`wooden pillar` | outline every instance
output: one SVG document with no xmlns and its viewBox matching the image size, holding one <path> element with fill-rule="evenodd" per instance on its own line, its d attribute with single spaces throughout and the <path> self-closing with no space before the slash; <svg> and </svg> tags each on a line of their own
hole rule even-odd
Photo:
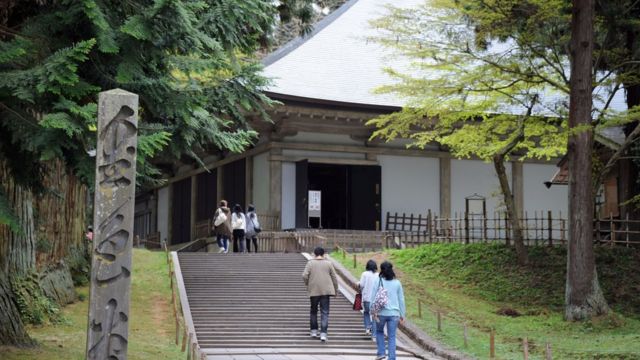
<svg viewBox="0 0 640 360">
<path fill-rule="evenodd" d="M 197 194 L 197 176 L 191 176 L 191 183 L 190 206 L 190 238 L 193 242 L 195 235 L 196 223 L 197 199 L 198 201 Z"/>
<path fill-rule="evenodd" d="M 519 216 L 521 218 L 524 211 L 524 195 L 523 172 L 523 163 L 520 161 L 512 161 L 512 186 L 514 199 L 514 203 Z"/>
<path fill-rule="evenodd" d="M 217 166 L 216 176 L 217 174 L 216 185 L 217 189 L 216 190 L 217 197 L 216 204 L 216 208 L 220 202 L 220 201 L 224 199 L 224 195 L 223 176 L 224 168 L 223 166 L 219 166 L 218 168 Z"/>
<path fill-rule="evenodd" d="M 269 207 L 272 212 L 281 216 L 282 188 L 282 162 L 279 158 L 281 158 L 282 152 L 282 148 L 272 148 L 270 151 L 269 165 L 270 169 L 270 175 L 269 180 L 270 184 Z M 274 157 L 279 157 L 278 160 L 275 160 Z"/>
<path fill-rule="evenodd" d="M 253 204 L 253 156 L 247 156 L 245 160 L 245 192 L 246 204 L 244 204 L 245 210 L 249 204 Z"/>
<path fill-rule="evenodd" d="M 172 244 L 173 218 L 173 183 L 168 186 L 168 205 L 167 222 L 168 220 L 167 227 L 167 234 L 161 234 L 160 242 L 166 240 L 167 245 Z"/>
<path fill-rule="evenodd" d="M 135 198 L 137 138 L 138 95 L 117 89 L 99 93 L 94 215 L 95 232 L 93 240 L 89 311 L 87 335 L 86 359 L 127 359 L 131 264 Z"/>
<path fill-rule="evenodd" d="M 439 159 L 440 189 L 440 209 L 439 213 L 441 218 L 451 218 L 451 158 L 448 157 Z"/>
<path fill-rule="evenodd" d="M 157 203 L 158 203 L 157 199 L 158 195 L 157 194 L 157 190 L 154 190 L 152 195 L 150 197 L 148 204 L 148 208 L 150 211 L 150 219 L 149 230 L 151 233 L 156 232 L 158 231 L 157 224 L 157 218 L 158 214 L 157 209 Z"/>
</svg>

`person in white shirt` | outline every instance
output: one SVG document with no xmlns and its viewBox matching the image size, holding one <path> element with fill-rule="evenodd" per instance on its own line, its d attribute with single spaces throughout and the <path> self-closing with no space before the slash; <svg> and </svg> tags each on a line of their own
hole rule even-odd
<svg viewBox="0 0 640 360">
<path fill-rule="evenodd" d="M 365 331 L 366 335 L 371 336 L 373 335 L 373 325 L 370 313 L 370 307 L 371 303 L 370 301 L 372 289 L 373 288 L 378 277 L 377 270 L 377 263 L 373 260 L 369 260 L 366 265 L 366 270 L 362 274 L 358 285 L 362 295 L 363 307 L 363 316 Z"/>
<path fill-rule="evenodd" d="M 237 251 L 242 253 L 246 252 L 245 247 L 246 218 L 240 205 L 236 204 L 233 209 L 231 220 L 233 239 L 233 244 L 234 252 L 237 248 Z"/>
</svg>

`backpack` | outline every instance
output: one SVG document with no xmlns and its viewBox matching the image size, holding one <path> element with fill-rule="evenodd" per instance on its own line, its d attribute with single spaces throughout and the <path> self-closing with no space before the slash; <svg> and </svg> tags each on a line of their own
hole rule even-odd
<svg viewBox="0 0 640 360">
<path fill-rule="evenodd" d="M 214 227 L 220 226 L 222 224 L 227 220 L 227 217 L 225 213 L 219 209 L 218 208 L 217 215 L 214 220 Z"/>
<path fill-rule="evenodd" d="M 375 295 L 374 300 L 370 307 L 370 311 L 373 316 L 377 317 L 378 313 L 386 307 L 388 303 L 388 296 L 387 289 L 385 289 L 381 278 L 380 277 L 379 287 Z"/>
</svg>

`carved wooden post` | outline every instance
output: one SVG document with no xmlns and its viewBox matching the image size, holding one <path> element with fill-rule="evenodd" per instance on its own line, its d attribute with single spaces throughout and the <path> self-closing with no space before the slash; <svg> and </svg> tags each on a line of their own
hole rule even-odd
<svg viewBox="0 0 640 360">
<path fill-rule="evenodd" d="M 87 359 L 115 359 L 122 360 L 127 358 L 132 243 L 133 239 L 133 219 L 134 211 L 137 140 L 137 123 L 138 95 L 118 89 L 99 93 L 95 194 L 94 217 L 95 231 L 93 241 L 90 300 L 87 341 Z"/>
</svg>

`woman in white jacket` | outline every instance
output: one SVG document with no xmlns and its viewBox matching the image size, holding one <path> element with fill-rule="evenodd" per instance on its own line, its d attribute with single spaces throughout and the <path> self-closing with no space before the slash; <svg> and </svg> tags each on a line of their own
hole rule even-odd
<svg viewBox="0 0 640 360">
<path fill-rule="evenodd" d="M 366 271 L 362 273 L 359 283 L 358 282 L 359 288 L 362 294 L 363 308 L 363 318 L 366 335 L 371 336 L 375 341 L 375 334 L 373 331 L 373 324 L 370 313 L 370 306 L 371 304 L 370 299 L 372 296 L 373 287 L 378 279 L 377 268 L 377 263 L 373 260 L 369 260 L 366 264 Z"/>
<path fill-rule="evenodd" d="M 233 239 L 233 244 L 234 252 L 245 252 L 245 240 L 246 222 L 246 218 L 240 205 L 236 204 L 233 209 L 231 220 Z"/>
</svg>

